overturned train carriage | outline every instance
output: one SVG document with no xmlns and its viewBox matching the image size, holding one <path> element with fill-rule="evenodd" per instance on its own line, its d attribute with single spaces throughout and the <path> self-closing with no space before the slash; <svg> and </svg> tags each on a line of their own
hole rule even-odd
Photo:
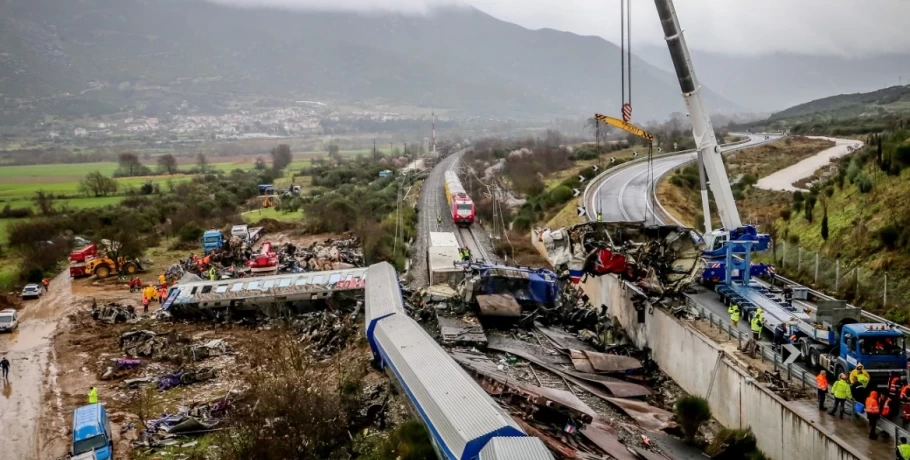
<svg viewBox="0 0 910 460">
<path fill-rule="evenodd" d="M 332 271 L 286 274 L 261 277 L 230 279 L 184 283 L 171 288 L 162 308 L 176 318 L 213 317 L 227 315 L 278 315 L 289 312 L 305 312 L 319 307 L 337 297 L 360 297 L 366 282 L 367 268 L 358 268 Z"/>
<path fill-rule="evenodd" d="M 425 331 L 417 322 L 407 316 L 404 309 L 396 271 L 390 264 L 384 262 L 369 267 L 365 298 L 366 334 L 376 361 L 393 377 L 427 428 L 439 458 L 450 460 L 504 460 L 508 459 L 547 460 L 554 458 L 539 439 L 527 436 L 516 423 Z"/>
</svg>

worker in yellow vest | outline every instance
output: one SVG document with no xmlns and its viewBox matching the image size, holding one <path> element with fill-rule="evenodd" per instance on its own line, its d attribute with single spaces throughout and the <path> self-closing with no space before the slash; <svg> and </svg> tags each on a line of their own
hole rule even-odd
<svg viewBox="0 0 910 460">
<path fill-rule="evenodd" d="M 88 403 L 90 404 L 94 404 L 98 403 L 98 394 L 96 386 L 92 386 L 88 394 Z"/>
<path fill-rule="evenodd" d="M 728 309 L 728 313 L 730 314 L 730 318 L 732 323 L 732 327 L 735 329 L 737 326 L 740 319 L 740 308 L 736 303 L 731 303 Z"/>
<path fill-rule="evenodd" d="M 900 460 L 910 460 L 910 444 L 908 444 L 907 438 L 902 436 L 900 439 L 900 443 L 896 449 L 896 458 Z"/>
<path fill-rule="evenodd" d="M 751 322 L 751 330 L 753 335 L 753 339 L 757 342 L 760 338 L 762 325 L 761 321 L 757 315 L 753 315 Z"/>
</svg>

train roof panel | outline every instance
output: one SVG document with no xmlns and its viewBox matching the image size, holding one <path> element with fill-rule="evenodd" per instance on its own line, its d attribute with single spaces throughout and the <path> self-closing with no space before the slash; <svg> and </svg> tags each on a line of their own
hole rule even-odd
<svg viewBox="0 0 910 460">
<path fill-rule="evenodd" d="M 553 460 L 553 456 L 540 439 L 535 437 L 497 437 L 488 442 L 480 453 L 479 460 Z"/>
<path fill-rule="evenodd" d="M 365 290 L 365 315 L 367 323 L 371 323 L 388 315 L 405 312 L 401 295 L 398 277 L 394 267 L 386 261 L 371 265 L 367 270 L 367 277 L 371 280 L 367 284 Z"/>
<path fill-rule="evenodd" d="M 515 422 L 426 332 L 418 323 L 402 314 L 389 317 L 379 321 L 374 330 L 374 340 L 378 344 L 383 360 L 393 371 L 433 435 L 444 443 L 443 449 L 448 456 L 456 458 L 471 458 L 477 455 L 487 441 L 496 436 L 523 436 L 524 434 Z M 371 283 L 376 281 L 371 277 Z"/>
</svg>

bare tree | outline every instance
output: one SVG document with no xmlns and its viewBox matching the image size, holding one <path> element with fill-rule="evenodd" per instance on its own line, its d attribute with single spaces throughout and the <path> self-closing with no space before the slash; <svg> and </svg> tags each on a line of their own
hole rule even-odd
<svg viewBox="0 0 910 460">
<path fill-rule="evenodd" d="M 120 153 L 118 157 L 119 168 L 125 176 L 132 177 L 138 175 L 143 170 L 143 166 L 140 161 L 138 156 L 133 153 Z"/>
<path fill-rule="evenodd" d="M 176 174 L 178 170 L 176 158 L 171 154 L 166 154 L 159 157 L 157 161 L 159 171 L 166 173 L 170 175 Z"/>
<path fill-rule="evenodd" d="M 39 212 L 42 216 L 51 216 L 56 214 L 56 210 L 53 204 L 53 197 L 49 194 L 42 190 L 37 191 L 33 200 L 35 204 L 38 208 Z"/>
<path fill-rule="evenodd" d="M 272 166 L 274 170 L 279 171 L 284 170 L 292 162 L 293 158 L 289 145 L 285 144 L 281 144 L 271 149 L 270 154 L 272 158 Z"/>
<path fill-rule="evenodd" d="M 329 157 L 335 160 L 340 160 L 340 149 L 338 145 L 333 142 L 329 144 L 327 149 Z"/>
<path fill-rule="evenodd" d="M 206 174 L 209 170 L 209 164 L 207 158 L 205 154 L 201 152 L 197 154 L 196 161 L 198 167 L 201 174 Z"/>
<path fill-rule="evenodd" d="M 107 196 L 117 192 L 117 182 L 113 179 L 104 175 L 99 171 L 95 171 L 88 174 L 79 184 L 79 191 L 87 195 L 93 195 L 97 197 Z"/>
<path fill-rule="evenodd" d="M 254 166 L 256 170 L 261 171 L 265 170 L 267 166 L 265 160 L 261 157 L 257 157 L 255 161 L 254 162 Z"/>
</svg>

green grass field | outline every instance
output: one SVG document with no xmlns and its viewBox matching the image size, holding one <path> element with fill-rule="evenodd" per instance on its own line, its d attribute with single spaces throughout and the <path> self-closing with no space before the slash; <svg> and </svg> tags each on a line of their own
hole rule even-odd
<svg viewBox="0 0 910 460">
<path fill-rule="evenodd" d="M 243 214 L 243 219 L 250 224 L 255 224 L 266 218 L 284 222 L 300 222 L 304 216 L 302 211 L 287 213 L 283 213 L 273 208 L 267 208 L 248 212 Z"/>
</svg>

